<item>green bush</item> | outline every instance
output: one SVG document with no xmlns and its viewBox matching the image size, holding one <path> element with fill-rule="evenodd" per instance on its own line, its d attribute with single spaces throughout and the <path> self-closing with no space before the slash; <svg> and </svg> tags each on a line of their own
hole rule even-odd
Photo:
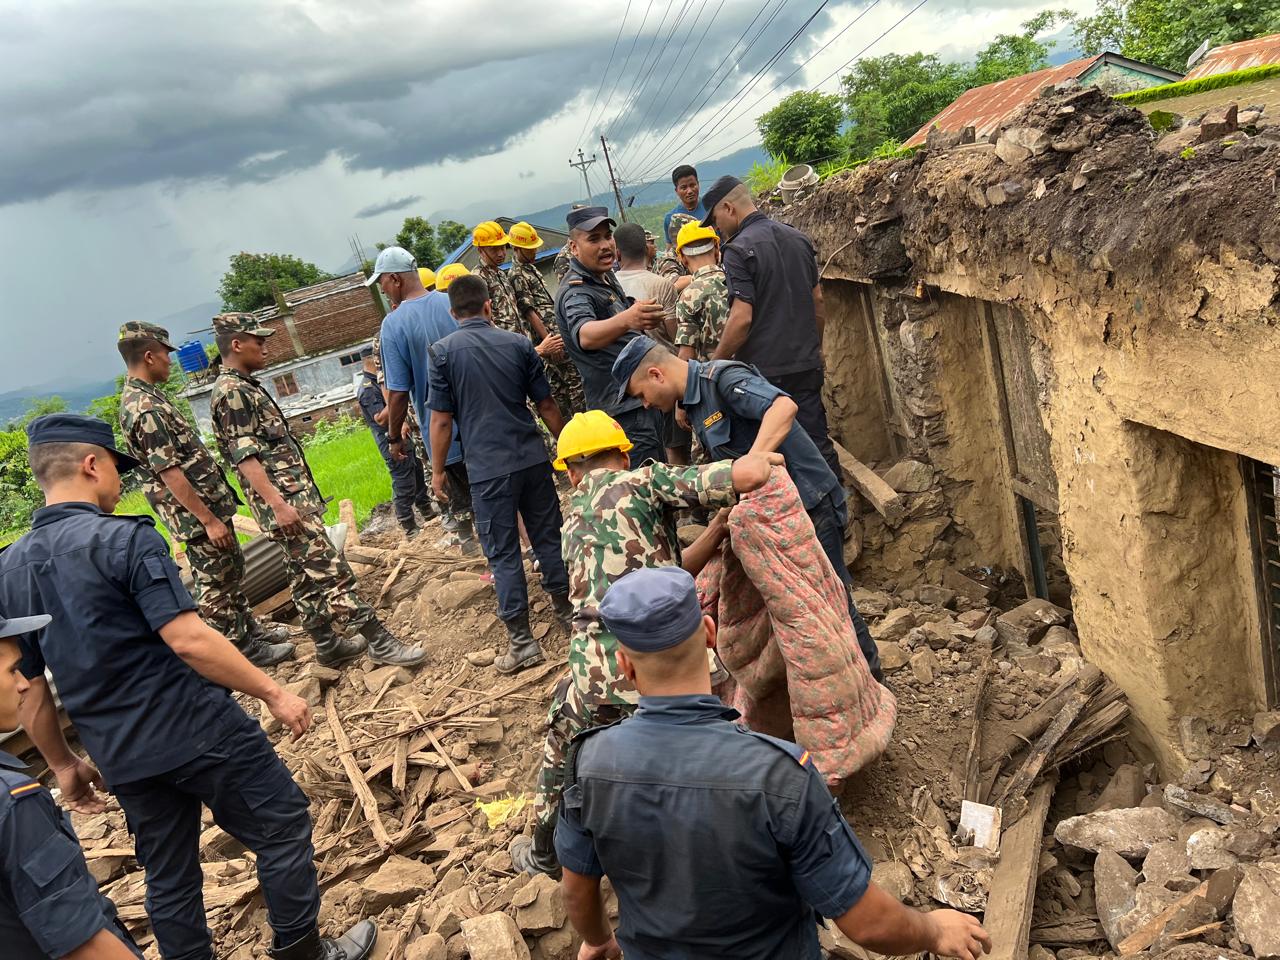
<svg viewBox="0 0 1280 960">
<path fill-rule="evenodd" d="M 362 419 L 358 419 L 343 411 L 334 421 L 323 420 L 317 424 L 313 433 L 302 440 L 303 446 L 308 449 L 357 432 L 367 430 L 366 425 Z"/>
<path fill-rule="evenodd" d="M 23 530 L 29 525 L 31 515 L 43 502 L 43 497 L 31 474 L 27 454 L 27 440 L 24 430 L 0 431 L 0 530 Z"/>
<path fill-rule="evenodd" d="M 815 163 L 829 158 L 841 152 L 840 126 L 843 120 L 843 104 L 839 96 L 809 91 L 798 91 L 786 97 L 775 107 L 757 119 L 757 126 L 761 134 L 764 148 L 775 159 L 788 160 L 792 163 Z"/>
</svg>

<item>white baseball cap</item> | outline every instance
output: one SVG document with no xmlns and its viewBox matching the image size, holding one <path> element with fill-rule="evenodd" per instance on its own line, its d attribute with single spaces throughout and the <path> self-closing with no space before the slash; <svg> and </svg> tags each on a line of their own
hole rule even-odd
<svg viewBox="0 0 1280 960">
<path fill-rule="evenodd" d="M 417 267 L 415 258 L 404 248 L 396 246 L 390 246 L 380 251 L 376 259 L 372 275 L 366 280 L 365 285 L 370 286 L 374 285 L 383 273 L 405 273 L 415 271 Z"/>
</svg>

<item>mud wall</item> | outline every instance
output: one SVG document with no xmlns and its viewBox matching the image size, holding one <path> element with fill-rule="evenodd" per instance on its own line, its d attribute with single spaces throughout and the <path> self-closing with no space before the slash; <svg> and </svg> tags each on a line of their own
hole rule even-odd
<svg viewBox="0 0 1280 960">
<path fill-rule="evenodd" d="M 1168 767 L 1184 762 L 1176 734 L 1179 717 L 1193 714 L 1215 720 L 1263 707 L 1262 638 L 1239 455 L 1280 463 L 1280 376 L 1280 205 L 1277 201 L 1280 128 L 1263 124 L 1254 138 L 1230 131 L 1187 154 L 1163 151 L 1142 115 L 1092 91 L 1072 90 L 1034 102 L 990 143 L 959 148 L 940 142 L 911 158 L 868 166 L 833 179 L 779 215 L 812 235 L 830 279 L 869 285 L 905 453 L 937 470 L 947 525 L 937 533 L 953 556 L 1016 565 L 1023 552 L 1013 494 L 1019 477 L 1001 408 L 1028 402 L 1002 395 L 982 311 L 1008 304 L 1024 319 L 1032 350 L 1034 410 L 1046 429 L 1063 553 L 1083 648 L 1129 694 L 1139 735 Z M 826 356 L 835 381 L 848 361 L 832 339 Z M 838 425 L 863 422 L 845 412 Z M 877 563 L 877 548 L 860 562 Z"/>
</svg>

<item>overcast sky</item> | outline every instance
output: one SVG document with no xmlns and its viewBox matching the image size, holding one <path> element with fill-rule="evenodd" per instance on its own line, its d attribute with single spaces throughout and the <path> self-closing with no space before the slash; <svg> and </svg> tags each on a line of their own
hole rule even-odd
<svg viewBox="0 0 1280 960">
<path fill-rule="evenodd" d="M 0 318 L 7 348 L 0 352 L 0 391 L 52 380 L 83 381 L 116 372 L 115 329 L 126 319 L 152 320 L 212 299 L 229 256 L 240 250 L 291 252 L 331 270 L 349 259 L 353 233 L 369 245 L 394 235 L 403 216 L 457 210 L 491 200 L 491 217 L 572 200 L 582 191 L 568 155 L 605 131 L 627 179 L 662 177 L 675 163 L 713 158 L 754 143 L 753 119 L 788 92 L 819 82 L 869 45 L 867 56 L 920 49 L 957 59 L 1046 6 L 1092 9 L 1093 0 L 932 0 L 891 30 L 918 0 L 765 0 L 615 0 L 587 5 L 569 0 L 350 3 L 345 0 L 39 0 L 0 0 L 0 125 Z M 797 30 L 801 36 L 747 93 L 739 92 Z M 775 91 L 770 89 L 847 26 L 833 43 Z M 599 189 L 603 164 L 591 169 Z"/>
</svg>

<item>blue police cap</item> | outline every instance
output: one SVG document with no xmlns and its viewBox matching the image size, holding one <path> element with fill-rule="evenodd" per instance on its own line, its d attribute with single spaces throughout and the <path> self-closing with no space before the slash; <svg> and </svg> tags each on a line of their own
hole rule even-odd
<svg viewBox="0 0 1280 960">
<path fill-rule="evenodd" d="M 658 652 L 678 645 L 693 635 L 701 624 L 703 615 L 698 600 L 694 577 L 676 565 L 655 568 L 643 568 L 623 577 L 610 587 L 599 606 L 599 613 L 605 627 L 614 634 L 623 646 L 637 652 Z"/>
<path fill-rule="evenodd" d="M 616 401 L 620 403 L 626 399 L 629 382 L 645 356 L 659 344 L 648 336 L 640 334 L 629 341 L 621 350 L 612 367 L 612 377 L 618 388 Z"/>
<path fill-rule="evenodd" d="M 571 210 L 566 217 L 566 222 L 569 229 L 589 232 L 594 229 L 600 224 L 607 221 L 610 225 L 616 227 L 616 222 L 609 216 L 608 209 L 602 206 L 589 206 Z"/>
<path fill-rule="evenodd" d="M 51 616 L 41 615 L 7 619 L 0 615 L 0 639 L 16 637 L 42 628 L 51 622 Z"/>
<path fill-rule="evenodd" d="M 37 417 L 28 424 L 27 431 L 29 447 L 44 443 L 85 443 L 105 448 L 115 456 L 118 472 L 123 473 L 130 471 L 140 464 L 137 460 L 117 449 L 112 429 L 104 420 L 79 414 L 55 413 Z"/>
</svg>

